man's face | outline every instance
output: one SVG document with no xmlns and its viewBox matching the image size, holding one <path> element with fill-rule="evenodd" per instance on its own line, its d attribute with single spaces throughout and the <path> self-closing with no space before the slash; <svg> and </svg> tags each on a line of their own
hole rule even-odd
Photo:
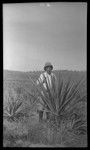
<svg viewBox="0 0 90 150">
<path fill-rule="evenodd" d="M 53 69 L 49 66 L 47 67 L 46 68 L 46 72 L 49 74 L 51 74 L 52 70 Z"/>
</svg>

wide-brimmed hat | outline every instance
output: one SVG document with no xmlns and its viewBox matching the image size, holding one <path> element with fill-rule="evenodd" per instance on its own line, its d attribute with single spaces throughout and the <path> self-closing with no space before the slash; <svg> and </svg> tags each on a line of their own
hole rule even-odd
<svg viewBox="0 0 90 150">
<path fill-rule="evenodd" d="M 51 67 L 53 70 L 53 66 L 50 62 L 46 62 L 44 66 L 44 70 L 46 70 L 47 67 Z"/>
</svg>

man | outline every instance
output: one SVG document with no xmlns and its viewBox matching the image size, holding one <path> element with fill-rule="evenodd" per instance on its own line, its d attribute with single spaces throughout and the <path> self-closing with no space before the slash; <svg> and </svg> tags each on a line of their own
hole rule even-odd
<svg viewBox="0 0 90 150">
<path fill-rule="evenodd" d="M 56 81 L 56 76 L 52 73 L 53 67 L 51 63 L 50 62 L 46 62 L 48 63 L 45 63 L 44 69 L 44 73 L 42 73 L 37 81 L 38 86 L 39 84 L 43 84 L 43 86 L 47 92 L 47 84 L 48 86 L 48 87 L 51 91 L 53 86 L 56 88 L 57 80 Z M 40 103 L 38 109 L 39 115 L 39 121 L 42 121 L 43 117 L 44 108 L 42 104 L 41 103 L 43 103 L 44 105 L 44 103 L 40 97 L 39 96 Z M 46 116 L 48 120 L 49 118 L 49 112 L 46 112 Z"/>
</svg>

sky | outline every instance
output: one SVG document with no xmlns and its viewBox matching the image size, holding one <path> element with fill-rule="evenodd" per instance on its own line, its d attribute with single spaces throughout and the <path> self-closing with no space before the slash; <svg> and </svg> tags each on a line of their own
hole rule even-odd
<svg viewBox="0 0 90 150">
<path fill-rule="evenodd" d="M 65 3 L 67 2 L 52 2 L 48 3 L 23 3 L 3 4 L 3 67 L 4 69 L 20 71 L 32 71 L 43 70 L 43 69 L 45 62 L 51 62 L 55 70 L 86 70 L 87 52 L 87 3 L 83 2 L 73 3 L 75 2 L 69 3 L 71 2 Z"/>
</svg>

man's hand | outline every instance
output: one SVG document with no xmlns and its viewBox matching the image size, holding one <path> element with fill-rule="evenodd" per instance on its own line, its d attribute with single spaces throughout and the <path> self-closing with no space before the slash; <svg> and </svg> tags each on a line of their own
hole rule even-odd
<svg viewBox="0 0 90 150">
<path fill-rule="evenodd" d="M 42 83 L 46 83 L 46 80 L 44 78 Z"/>
</svg>

